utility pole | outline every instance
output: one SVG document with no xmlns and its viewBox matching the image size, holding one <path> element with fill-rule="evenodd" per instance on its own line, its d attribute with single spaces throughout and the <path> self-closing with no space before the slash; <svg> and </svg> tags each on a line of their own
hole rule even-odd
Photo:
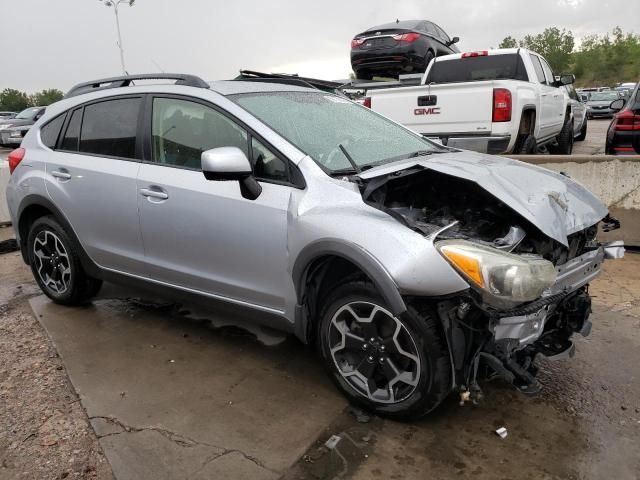
<svg viewBox="0 0 640 480">
<path fill-rule="evenodd" d="M 117 43 L 119 50 L 120 54 L 120 58 L 122 70 L 125 75 L 128 75 L 125 65 L 124 52 L 121 35 L 119 20 L 118 8 L 120 4 L 124 3 L 128 3 L 130 7 L 134 5 L 135 0 L 98 0 L 102 3 L 108 7 L 113 7 L 116 22 L 117 32 L 117 36 L 118 38 Z"/>
</svg>

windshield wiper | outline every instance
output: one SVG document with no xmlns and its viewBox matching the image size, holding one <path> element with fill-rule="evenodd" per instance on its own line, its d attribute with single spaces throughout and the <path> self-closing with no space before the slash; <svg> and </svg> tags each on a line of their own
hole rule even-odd
<svg viewBox="0 0 640 480">
<path fill-rule="evenodd" d="M 351 165 L 355 171 L 357 173 L 361 173 L 362 170 L 360 168 L 355 162 L 351 156 L 344 147 L 341 142 L 338 146 Z"/>
</svg>

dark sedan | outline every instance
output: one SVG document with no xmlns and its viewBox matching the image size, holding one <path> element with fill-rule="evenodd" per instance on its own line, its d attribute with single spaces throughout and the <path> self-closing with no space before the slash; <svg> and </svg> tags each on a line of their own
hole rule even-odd
<svg viewBox="0 0 640 480">
<path fill-rule="evenodd" d="M 458 37 L 450 38 L 444 30 L 432 22 L 423 20 L 411 20 L 409 21 L 399 21 L 371 28 L 355 36 L 351 43 L 351 63 L 357 78 L 369 80 L 374 76 L 389 77 L 394 77 L 402 73 L 419 73 L 425 71 L 429 63 L 434 57 L 460 52 L 454 44 L 460 41 Z"/>
<path fill-rule="evenodd" d="M 622 99 L 615 100 L 610 106 L 615 111 L 620 110 L 614 116 L 607 133 L 606 148 L 606 154 L 636 155 L 640 154 L 640 82 L 635 88 L 626 102 Z"/>
<path fill-rule="evenodd" d="M 7 145 L 13 145 L 13 143 L 8 140 L 10 135 L 9 130 L 14 127 L 29 126 L 34 124 L 45 112 L 45 107 L 38 106 L 36 107 L 31 107 L 24 110 L 19 113 L 13 118 L 0 119 L 0 146 Z"/>
</svg>

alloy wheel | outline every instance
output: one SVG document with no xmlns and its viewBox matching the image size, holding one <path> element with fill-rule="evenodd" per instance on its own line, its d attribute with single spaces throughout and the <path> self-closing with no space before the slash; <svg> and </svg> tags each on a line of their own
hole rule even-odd
<svg viewBox="0 0 640 480">
<path fill-rule="evenodd" d="M 328 333 L 330 352 L 338 372 L 358 393 L 377 403 L 398 403 L 410 396 L 417 387 L 421 371 L 421 364 L 416 343 L 408 330 L 398 319 L 385 309 L 372 303 L 361 301 L 355 301 L 347 304 L 338 309 L 332 317 Z"/>
<path fill-rule="evenodd" d="M 56 234 L 49 230 L 42 230 L 36 236 L 34 240 L 33 247 L 35 267 L 39 277 L 43 284 L 55 293 L 60 294 L 64 293 L 69 289 L 71 277 L 71 269 L 69 257 L 62 241 Z"/>
</svg>

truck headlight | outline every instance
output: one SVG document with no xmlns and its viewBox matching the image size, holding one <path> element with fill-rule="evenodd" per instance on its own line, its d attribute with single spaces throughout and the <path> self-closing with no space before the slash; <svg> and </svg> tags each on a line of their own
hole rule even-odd
<svg viewBox="0 0 640 480">
<path fill-rule="evenodd" d="M 439 252 L 473 285 L 500 299 L 515 302 L 525 302 L 535 300 L 556 281 L 556 271 L 554 265 L 547 260 L 536 258 L 529 258 L 504 252 L 493 248 L 462 240 L 447 240 L 436 243 Z"/>
</svg>

